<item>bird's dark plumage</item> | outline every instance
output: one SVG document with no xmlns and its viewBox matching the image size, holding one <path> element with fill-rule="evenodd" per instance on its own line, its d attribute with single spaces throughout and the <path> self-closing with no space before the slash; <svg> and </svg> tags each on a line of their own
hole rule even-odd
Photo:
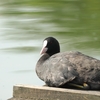
<svg viewBox="0 0 100 100">
<path fill-rule="evenodd" d="M 39 60 L 38 61 L 36 67 L 36 72 L 39 78 L 45 82 L 48 86 L 62 87 L 65 86 L 67 87 L 68 83 L 80 85 L 83 85 L 84 83 L 88 84 L 89 88 L 92 89 L 100 89 L 100 60 L 98 60 L 89 56 L 88 56 L 76 51 L 76 52 L 73 51 L 60 53 L 60 48 L 59 43 L 56 39 L 52 37 L 49 37 L 44 40 L 45 46 L 43 46 L 42 51 L 41 53 L 43 54 Z"/>
</svg>

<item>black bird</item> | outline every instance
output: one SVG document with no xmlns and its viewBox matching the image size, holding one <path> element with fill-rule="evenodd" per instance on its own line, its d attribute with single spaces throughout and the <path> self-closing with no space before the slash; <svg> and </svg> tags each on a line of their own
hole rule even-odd
<svg viewBox="0 0 100 100">
<path fill-rule="evenodd" d="M 38 61 L 36 65 L 36 72 L 39 78 L 45 82 L 46 84 L 47 85 L 53 87 L 73 87 L 81 89 L 93 89 L 100 90 L 100 60 L 98 60 L 94 58 L 81 53 L 82 52 L 74 51 L 60 53 L 60 47 L 59 43 L 55 38 L 51 37 L 47 37 L 45 40 L 44 38 L 43 47 L 41 51 L 42 56 L 41 57 Z"/>
</svg>

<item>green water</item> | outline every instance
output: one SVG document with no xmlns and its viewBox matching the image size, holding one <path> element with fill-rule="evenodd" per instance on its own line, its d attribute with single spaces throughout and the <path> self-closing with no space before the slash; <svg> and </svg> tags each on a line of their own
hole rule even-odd
<svg viewBox="0 0 100 100">
<path fill-rule="evenodd" d="M 58 39 L 60 43 L 61 47 L 61 52 L 65 51 L 69 51 L 73 50 L 80 51 L 85 54 L 89 55 L 96 58 L 100 59 L 100 5 L 100 0 L 0 0 L 0 69 L 1 67 L 0 74 L 0 100 L 6 100 L 6 99 L 11 97 L 12 95 L 12 89 L 13 85 L 18 84 L 40 85 L 41 85 L 45 84 L 40 80 L 39 80 L 35 73 L 35 65 L 40 56 L 39 54 L 42 44 L 42 42 L 45 37 L 52 36 Z"/>
</svg>

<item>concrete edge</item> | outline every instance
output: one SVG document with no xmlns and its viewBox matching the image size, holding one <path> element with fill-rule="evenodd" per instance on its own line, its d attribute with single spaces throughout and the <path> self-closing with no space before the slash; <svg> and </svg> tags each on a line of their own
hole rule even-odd
<svg viewBox="0 0 100 100">
<path fill-rule="evenodd" d="M 10 99 L 7 100 L 67 100 L 65 99 L 72 100 L 100 100 L 100 91 L 96 91 L 84 90 L 79 90 L 69 89 L 57 88 L 51 87 L 41 86 L 25 85 L 15 85 L 13 88 L 13 97 Z"/>
</svg>

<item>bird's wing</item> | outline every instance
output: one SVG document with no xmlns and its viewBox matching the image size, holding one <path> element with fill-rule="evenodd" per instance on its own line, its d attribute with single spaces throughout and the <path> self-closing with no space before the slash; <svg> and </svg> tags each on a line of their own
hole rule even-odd
<svg viewBox="0 0 100 100">
<path fill-rule="evenodd" d="M 69 60 L 62 56 L 59 55 L 61 54 L 56 54 L 58 55 L 55 55 L 49 58 L 49 59 L 47 63 L 49 65 L 48 68 L 49 69 L 47 73 L 47 77 L 45 78 L 45 82 L 50 86 L 59 86 L 71 81 L 74 79 L 78 76 L 78 73 L 73 69 L 75 65 L 70 62 Z"/>
</svg>

